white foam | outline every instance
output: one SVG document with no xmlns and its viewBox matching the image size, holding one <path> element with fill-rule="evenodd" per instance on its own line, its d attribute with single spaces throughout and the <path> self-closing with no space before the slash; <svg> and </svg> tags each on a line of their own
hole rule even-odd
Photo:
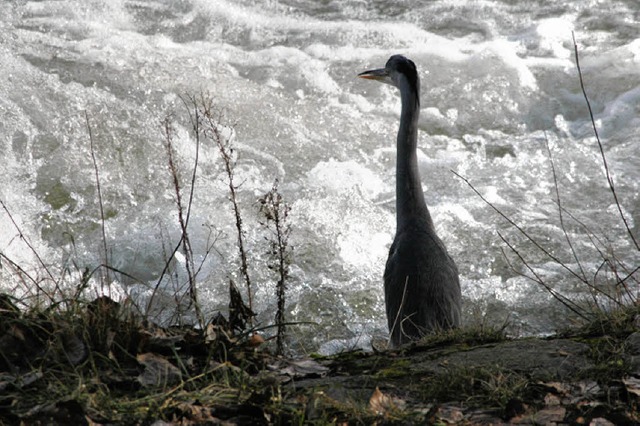
<svg viewBox="0 0 640 426">
<path fill-rule="evenodd" d="M 236 124 L 234 136 L 238 194 L 247 223 L 247 245 L 259 266 L 265 237 L 258 231 L 255 201 L 279 177 L 292 210 L 295 279 L 290 289 L 298 314 L 322 324 L 312 338 L 340 339 L 351 345 L 352 323 L 372 323 L 383 329 L 380 276 L 394 227 L 394 158 L 400 103 L 397 89 L 355 78 L 359 71 L 383 66 L 390 54 L 403 53 L 416 62 L 422 79 L 419 164 L 436 224 L 464 276 L 466 299 L 485 299 L 505 310 L 518 310 L 526 322 L 526 294 L 534 295 L 536 290 L 507 279 L 496 231 L 511 237 L 509 225 L 446 169 L 454 169 L 464 175 L 485 197 L 562 254 L 553 179 L 541 130 L 548 133 L 564 206 L 595 229 L 605 229 L 613 247 L 627 247 L 614 211 L 607 212 L 611 202 L 573 63 L 570 31 L 576 28 L 585 80 L 626 211 L 633 212 L 638 179 L 640 40 L 621 21 L 633 15 L 628 3 L 617 1 L 597 15 L 583 13 L 590 6 L 571 0 L 560 11 L 555 5 L 539 5 L 533 13 L 525 0 L 508 3 L 451 1 L 415 3 L 410 15 L 399 7 L 391 17 L 358 2 L 335 3 L 336 15 L 299 2 L 289 8 L 277 2 L 196 0 L 188 5 L 166 2 L 61 2 L 29 2 L 12 10 L 0 26 L 0 52 L 1 170 L 0 194 L 34 244 L 52 260 L 64 257 L 57 248 L 68 249 L 62 234 L 74 235 L 78 264 L 93 266 L 100 261 L 100 238 L 94 174 L 84 120 L 85 108 L 91 119 L 109 216 L 106 227 L 114 262 L 152 282 L 162 264 L 162 244 L 172 245 L 177 235 L 175 197 L 168 174 L 158 122 L 168 113 L 184 113 L 178 95 L 208 91 Z M 228 185 L 215 148 L 203 142 L 191 224 L 196 256 L 203 256 L 211 227 L 224 232 L 218 247 L 226 259 L 207 260 L 203 288 L 214 304 L 226 296 L 226 277 L 234 272 L 234 224 L 227 198 Z M 186 189 L 196 152 L 188 120 L 176 126 L 175 147 Z M 0 249 L 10 257 L 38 266 L 8 221 L 0 212 Z M 587 264 L 600 265 L 587 237 L 574 222 L 575 245 L 590 256 Z M 534 248 L 521 248 L 534 267 L 549 271 L 553 267 Z M 56 185 L 67 203 L 55 209 L 48 197 Z M 321 291 L 340 292 L 339 306 L 326 306 Z M 255 281 L 272 282 L 270 271 L 255 267 Z M 375 296 L 363 301 L 362 293 Z M 588 26 L 599 31 L 580 31 Z"/>
<path fill-rule="evenodd" d="M 374 199 L 382 192 L 389 189 L 386 184 L 375 174 L 360 163 L 352 160 L 341 162 L 332 159 L 328 161 L 318 163 L 308 174 L 308 185 L 312 188 L 321 188 L 328 192 L 336 195 L 357 189 L 369 199 Z"/>
<path fill-rule="evenodd" d="M 540 48 L 548 52 L 555 58 L 568 59 L 573 55 L 573 50 L 568 46 L 568 42 L 574 29 L 575 16 L 565 16 L 561 17 L 545 19 L 540 21 L 535 29 L 540 38 Z"/>
<path fill-rule="evenodd" d="M 351 224 L 342 232 L 337 241 L 341 259 L 344 261 L 349 270 L 360 273 L 363 271 L 379 271 L 381 265 L 385 262 L 388 251 L 387 247 L 392 242 L 392 236 L 388 233 L 378 232 L 371 228 L 371 223 L 363 222 Z"/>
</svg>

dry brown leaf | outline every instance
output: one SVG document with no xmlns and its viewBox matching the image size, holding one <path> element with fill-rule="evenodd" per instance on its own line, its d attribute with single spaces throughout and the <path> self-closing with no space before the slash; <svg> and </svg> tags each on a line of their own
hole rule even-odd
<svg viewBox="0 0 640 426">
<path fill-rule="evenodd" d="M 559 382 L 540 382 L 538 383 L 548 388 L 553 391 L 557 394 L 562 395 L 569 393 L 569 390 L 567 385 L 563 383 Z"/>
<path fill-rule="evenodd" d="M 559 406 L 553 407 L 548 407 L 537 412 L 533 415 L 533 419 L 536 424 L 546 424 L 562 422 L 564 420 L 566 413 L 566 408 Z"/>
<path fill-rule="evenodd" d="M 560 398 L 556 395 L 549 393 L 547 393 L 544 398 L 545 405 L 548 406 L 557 406 L 561 404 L 561 402 Z"/>
<path fill-rule="evenodd" d="M 640 379 L 632 376 L 629 376 L 622 379 L 622 380 L 628 392 L 636 396 L 636 397 L 640 397 Z"/>
<path fill-rule="evenodd" d="M 254 333 L 249 338 L 247 342 L 247 346 L 252 347 L 257 347 L 261 345 L 265 342 L 265 340 L 260 334 Z"/>
<path fill-rule="evenodd" d="M 443 422 L 449 424 L 459 424 L 464 419 L 464 415 L 463 411 L 460 407 L 452 406 L 442 406 L 437 408 L 436 417 L 438 421 Z"/>
<path fill-rule="evenodd" d="M 289 376 L 295 378 L 300 378 L 313 376 L 322 377 L 328 374 L 329 368 L 320 364 L 317 361 L 309 359 L 304 359 L 287 362 L 286 366 L 280 369 L 280 374 Z"/>
<path fill-rule="evenodd" d="M 369 401 L 369 406 L 370 410 L 377 414 L 383 415 L 388 411 L 393 408 L 393 403 L 390 397 L 384 394 L 383 394 L 377 386 Z"/>
<path fill-rule="evenodd" d="M 217 334 L 217 328 L 219 327 L 211 323 L 207 325 L 205 332 L 205 341 L 206 343 L 210 343 L 216 340 L 217 340 L 218 335 Z"/>
</svg>

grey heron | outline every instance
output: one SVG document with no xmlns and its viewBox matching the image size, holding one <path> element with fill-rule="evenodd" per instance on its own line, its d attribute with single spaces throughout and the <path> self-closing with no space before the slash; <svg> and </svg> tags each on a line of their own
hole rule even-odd
<svg viewBox="0 0 640 426">
<path fill-rule="evenodd" d="M 397 137 L 396 182 L 396 234 L 390 249 L 384 275 L 385 304 L 391 345 L 396 347 L 429 333 L 459 327 L 461 314 L 461 293 L 457 267 L 442 241 L 437 235 L 423 194 L 417 159 L 418 121 L 420 110 L 419 90 L 420 82 L 415 63 L 401 55 L 393 55 L 387 62 L 384 68 L 361 72 L 359 77 L 389 84 L 399 89 L 401 98 L 401 109 L 400 124 Z"/>
</svg>

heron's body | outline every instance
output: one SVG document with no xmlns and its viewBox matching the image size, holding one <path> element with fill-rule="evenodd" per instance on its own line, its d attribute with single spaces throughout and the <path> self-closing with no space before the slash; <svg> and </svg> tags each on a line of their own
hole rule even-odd
<svg viewBox="0 0 640 426">
<path fill-rule="evenodd" d="M 417 141 L 419 110 L 419 80 L 414 63 L 401 55 L 393 55 L 384 69 L 367 71 L 359 75 L 364 78 L 374 79 L 396 86 L 401 92 L 402 109 L 397 141 L 396 182 L 396 207 L 397 223 L 396 234 L 389 253 L 384 275 L 385 298 L 387 318 L 391 337 L 391 345 L 396 346 L 417 339 L 430 332 L 459 327 L 461 312 L 461 295 L 457 267 L 436 232 L 423 195 L 417 161 Z"/>
</svg>

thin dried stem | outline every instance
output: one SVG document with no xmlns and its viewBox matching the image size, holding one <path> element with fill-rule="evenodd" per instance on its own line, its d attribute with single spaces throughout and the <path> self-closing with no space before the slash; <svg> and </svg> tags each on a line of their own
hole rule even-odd
<svg viewBox="0 0 640 426">
<path fill-rule="evenodd" d="M 276 353 L 281 355 L 284 354 L 284 341 L 286 330 L 285 312 L 286 296 L 286 284 L 289 274 L 289 263 L 290 265 L 288 238 L 290 233 L 290 226 L 286 223 L 290 209 L 288 205 L 284 203 L 282 195 L 278 191 L 278 180 L 276 179 L 271 190 L 264 195 L 259 201 L 261 204 L 260 211 L 267 221 L 262 225 L 271 230 L 273 235 L 271 256 L 274 261 L 269 267 L 277 272 L 278 278 L 276 285 L 277 309 L 275 321 L 277 327 L 276 344 Z"/>
<path fill-rule="evenodd" d="M 586 274 L 578 257 L 567 231 L 564 221 L 563 211 L 556 172 L 554 162 L 546 132 L 544 133 L 545 139 L 545 143 L 551 168 L 556 198 L 556 202 L 558 207 L 558 214 L 561 228 L 574 259 L 580 270 L 583 282 L 587 282 Z"/>
<path fill-rule="evenodd" d="M 24 234 L 14 219 L 11 213 L 5 203 L 0 199 L 0 204 L 5 211 L 11 222 L 18 233 L 19 238 L 24 242 L 34 255 L 39 263 L 52 281 L 57 286 L 57 282 L 50 270 L 44 262 L 40 255 L 35 249 L 29 240 Z M 35 280 L 32 280 L 36 286 L 38 290 L 47 296 L 52 303 L 55 299 L 43 288 L 37 284 Z"/>
<path fill-rule="evenodd" d="M 101 191 L 98 163 L 95 155 L 94 144 L 94 140 L 88 114 L 85 109 L 85 114 L 86 124 L 89 136 L 90 146 L 90 152 L 95 174 L 96 188 L 98 197 L 101 221 L 101 226 L 103 250 L 103 263 L 108 265 L 108 250 L 106 234 L 104 207 Z M 106 269 L 106 280 L 108 287 L 110 284 L 109 269 Z M 104 295 L 104 280 L 101 280 L 101 291 Z"/>
<path fill-rule="evenodd" d="M 505 238 L 498 231 L 498 235 L 501 239 L 518 258 L 521 262 L 533 276 L 533 277 L 520 273 L 520 275 L 537 283 L 543 287 L 550 294 L 563 305 L 577 315 L 584 319 L 588 319 L 588 317 L 577 304 L 544 282 L 544 281 L 530 265 L 517 249 Z M 517 269 L 512 266 L 509 261 L 507 256 L 505 255 L 507 262 L 512 269 L 517 272 Z"/>
<path fill-rule="evenodd" d="M 193 252 L 190 240 L 188 234 L 188 223 L 196 175 L 198 156 L 196 156 L 192 178 L 192 182 L 187 210 L 183 205 L 178 170 L 173 157 L 173 138 L 172 140 L 173 129 L 170 119 L 166 118 L 163 123 L 164 129 L 168 163 L 172 178 L 176 197 L 176 203 L 178 210 L 178 217 L 181 230 L 183 251 L 185 256 L 185 265 L 189 282 L 189 288 L 190 302 L 195 308 L 197 318 L 201 327 L 204 327 L 204 318 L 201 312 L 200 305 L 198 301 L 197 292 L 196 278 L 194 274 L 195 268 L 193 260 Z"/>
<path fill-rule="evenodd" d="M 461 179 L 489 206 L 502 217 L 512 226 L 516 229 L 539 250 L 548 257 L 583 283 L 588 283 L 588 281 L 586 280 L 545 248 L 526 232 L 521 226 L 516 223 L 482 195 L 469 181 L 469 180 L 452 170 L 455 175 Z"/>
<path fill-rule="evenodd" d="M 26 271 L 19 265 L 8 257 L 3 253 L 0 253 L 0 258 L 5 259 L 12 268 L 17 271 L 23 286 L 23 288 L 29 288 L 28 283 L 24 279 L 25 276 L 39 291 L 43 293 L 48 296 L 51 302 L 53 299 L 39 284 L 37 280 L 36 280 Z"/>
<path fill-rule="evenodd" d="M 211 139 L 215 142 L 223 161 L 228 181 L 229 193 L 229 198 L 232 204 L 237 232 L 237 244 L 241 263 L 240 269 L 246 285 L 249 311 L 253 312 L 253 303 L 252 286 L 249 271 L 247 256 L 247 252 L 245 248 L 243 222 L 238 201 L 237 191 L 238 187 L 234 182 L 234 172 L 233 149 L 219 129 L 222 113 L 216 114 L 213 109 L 212 103 L 203 98 L 201 102 L 202 112 L 207 125 L 206 131 Z M 253 317 L 248 318 L 250 326 L 253 326 Z"/>
<path fill-rule="evenodd" d="M 634 236 L 632 231 L 624 214 L 615 189 L 614 184 L 606 158 L 605 152 L 599 136 L 592 109 L 585 87 L 579 60 L 578 48 L 574 33 L 572 32 L 572 37 L 574 45 L 574 49 L 577 69 L 582 93 L 586 102 L 593 129 L 600 152 L 605 172 L 606 178 L 620 216 L 631 239 L 637 250 L 640 251 L 640 245 Z"/>
<path fill-rule="evenodd" d="M 181 237 L 167 261 L 164 268 L 147 305 L 147 312 L 149 312 L 158 289 L 163 277 L 168 269 L 171 261 L 181 246 L 185 257 L 185 267 L 187 271 L 189 298 L 189 305 L 194 307 L 199 326 L 204 327 L 205 322 L 198 299 L 196 277 L 193 251 L 188 234 L 188 225 L 195 186 L 196 174 L 198 165 L 199 137 L 196 138 L 196 157 L 193 170 L 188 203 L 186 209 L 183 203 L 178 168 L 175 162 L 173 146 L 173 128 L 171 122 L 171 117 L 166 117 L 162 123 L 162 130 L 164 137 L 164 143 L 167 155 L 167 162 L 173 185 L 178 213 L 178 219 L 181 231 Z M 179 288 L 176 293 L 180 292 Z"/>
</svg>

